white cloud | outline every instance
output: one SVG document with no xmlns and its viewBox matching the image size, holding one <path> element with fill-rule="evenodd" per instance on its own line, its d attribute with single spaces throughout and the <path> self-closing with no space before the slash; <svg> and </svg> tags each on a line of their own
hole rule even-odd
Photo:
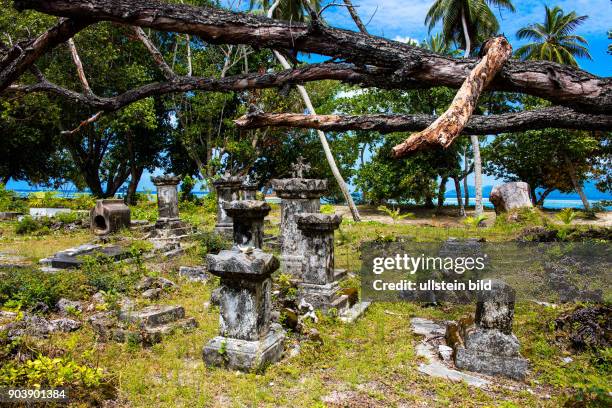
<svg viewBox="0 0 612 408">
<path fill-rule="evenodd" d="M 410 37 L 406 36 L 400 36 L 398 35 L 393 38 L 394 42 L 395 41 L 401 42 L 412 45 L 418 45 L 419 43 L 419 41 Z"/>
</svg>

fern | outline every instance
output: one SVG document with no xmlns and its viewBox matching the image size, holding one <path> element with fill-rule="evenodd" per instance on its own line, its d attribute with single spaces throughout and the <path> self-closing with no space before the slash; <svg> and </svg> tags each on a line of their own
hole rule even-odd
<svg viewBox="0 0 612 408">
<path fill-rule="evenodd" d="M 377 209 L 385 213 L 392 218 L 392 219 L 394 223 L 400 220 L 408 218 L 412 219 L 416 218 L 414 213 L 410 213 L 400 214 L 400 210 L 399 208 L 393 209 L 391 209 L 383 205 L 382 205 L 377 208 Z"/>
<path fill-rule="evenodd" d="M 576 218 L 577 214 L 572 208 L 563 208 L 557 215 L 556 213 L 556 218 L 566 225 L 567 225 L 571 224 L 574 219 Z"/>
</svg>

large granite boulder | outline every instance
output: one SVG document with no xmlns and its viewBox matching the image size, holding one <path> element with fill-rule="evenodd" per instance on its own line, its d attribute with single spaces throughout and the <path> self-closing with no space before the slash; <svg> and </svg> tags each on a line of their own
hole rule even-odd
<svg viewBox="0 0 612 408">
<path fill-rule="evenodd" d="M 489 199 L 494 206 L 497 214 L 517 208 L 528 207 L 533 207 L 530 195 L 529 185 L 524 182 L 511 182 L 495 186 L 492 190 L 489 196 Z"/>
</svg>

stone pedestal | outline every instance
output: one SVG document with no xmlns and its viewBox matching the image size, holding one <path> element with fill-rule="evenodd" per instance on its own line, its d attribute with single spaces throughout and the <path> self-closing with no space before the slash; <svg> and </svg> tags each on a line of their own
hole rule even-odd
<svg viewBox="0 0 612 408">
<path fill-rule="evenodd" d="M 151 180 L 157 189 L 158 215 L 158 223 L 164 223 L 170 221 L 174 221 L 179 219 L 178 198 L 178 193 L 177 186 L 180 182 L 180 178 L 175 176 L 167 175 L 162 175 L 164 176 L 152 177 Z"/>
<path fill-rule="evenodd" d="M 523 182 L 512 182 L 499 185 L 494 187 L 491 192 L 489 198 L 495 209 L 496 215 L 517 208 L 527 207 L 532 209 L 533 205 L 530 196 L 529 184 Z"/>
<path fill-rule="evenodd" d="M 271 310 L 271 274 L 278 269 L 279 261 L 272 255 L 257 249 L 247 253 L 235 250 L 225 250 L 216 255 L 207 255 L 208 272 L 221 277 L 219 296 L 220 322 L 220 334 L 207 343 L 202 352 L 207 365 L 219 366 L 246 371 L 259 370 L 281 358 L 285 334 L 279 324 L 271 324 L 270 318 Z"/>
<path fill-rule="evenodd" d="M 528 368 L 528 361 L 520 355 L 520 343 L 512 331 L 512 324 L 514 313 L 515 292 L 510 286 L 501 281 L 492 280 L 492 287 L 490 291 L 482 291 L 478 293 L 477 307 L 474 319 L 464 319 L 458 323 L 451 324 L 447 327 L 446 338 L 449 345 L 453 347 L 455 364 L 457 368 L 492 375 L 501 375 L 518 380 L 524 379 Z"/>
<path fill-rule="evenodd" d="M 301 279 L 304 248 L 304 238 L 301 230 L 297 228 L 295 217 L 296 213 L 318 213 L 320 210 L 320 198 L 327 190 L 327 181 L 319 179 L 289 178 L 291 179 L 277 179 L 271 181 L 273 189 L 281 199 L 281 219 L 280 234 L 281 256 L 281 266 L 283 271 L 292 274 L 296 279 Z"/>
<path fill-rule="evenodd" d="M 242 247 L 252 247 L 261 249 L 263 244 L 264 234 L 264 219 L 269 213 L 271 209 L 269 205 L 264 201 L 248 200 L 242 200 L 223 203 L 223 208 L 226 214 L 232 218 L 233 222 L 233 244 Z"/>
<path fill-rule="evenodd" d="M 129 228 L 131 223 L 131 213 L 129 208 L 122 200 L 110 199 L 104 199 L 100 200 L 97 200 L 95 206 L 90 213 L 90 228 L 93 233 L 100 236 L 109 234 L 117 231 L 122 228 Z"/>
<path fill-rule="evenodd" d="M 241 199 L 240 198 L 240 191 L 243 180 L 239 177 L 226 174 L 213 182 L 217 196 L 217 221 L 215 227 L 215 231 L 220 234 L 231 237 L 233 233 L 233 222 L 230 216 L 225 211 L 222 204 Z"/>
<path fill-rule="evenodd" d="M 326 312 L 333 308 L 341 315 L 348 307 L 348 296 L 338 294 L 339 286 L 334 268 L 334 231 L 339 228 L 342 218 L 341 216 L 316 213 L 300 213 L 295 216 L 298 229 L 303 233 L 304 243 L 302 280 L 298 285 L 298 297 L 311 304 L 316 308 Z"/>
<path fill-rule="evenodd" d="M 241 199 L 244 200 L 257 200 L 257 195 L 256 197 L 258 190 L 257 185 L 252 183 L 247 182 L 243 182 L 241 189 Z"/>
</svg>

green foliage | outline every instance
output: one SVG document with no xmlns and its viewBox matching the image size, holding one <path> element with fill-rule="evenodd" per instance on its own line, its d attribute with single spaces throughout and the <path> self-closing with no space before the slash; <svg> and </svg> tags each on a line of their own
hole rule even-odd
<svg viewBox="0 0 612 408">
<path fill-rule="evenodd" d="M 487 218 L 484 214 L 480 214 L 480 215 L 473 217 L 471 216 L 467 217 L 462 221 L 464 225 L 474 228 L 481 226 L 481 225 Z"/>
<path fill-rule="evenodd" d="M 529 40 L 534 41 L 518 48 L 515 53 L 520 59 L 529 60 L 546 60 L 568 65 L 577 66 L 576 57 L 592 59 L 588 49 L 588 43 L 583 37 L 573 34 L 574 30 L 586 21 L 588 16 L 578 16 L 574 10 L 566 15 L 559 5 L 552 8 L 545 5 L 545 14 L 544 23 L 532 24 L 517 31 L 517 37 L 521 40 Z"/>
<path fill-rule="evenodd" d="M 441 33 L 444 40 L 447 44 L 458 43 L 465 49 L 467 43 L 462 20 L 464 17 L 467 30 L 467 34 L 473 47 L 484 41 L 499 31 L 499 23 L 489 4 L 493 6 L 511 11 L 515 10 L 510 0 L 436 0 L 429 10 L 426 17 L 425 23 L 428 27 L 430 32 L 438 23 L 442 23 L 442 29 Z"/>
<path fill-rule="evenodd" d="M 407 218 L 414 219 L 416 214 L 412 213 L 407 213 L 403 214 L 399 213 L 401 212 L 400 208 L 391 209 L 383 205 L 382 205 L 377 208 L 377 209 L 385 213 L 392 218 L 394 223 Z"/>
<path fill-rule="evenodd" d="M 321 206 L 320 211 L 323 214 L 334 214 L 335 212 L 335 207 L 331 204 L 325 204 Z"/>
<path fill-rule="evenodd" d="M 43 232 L 48 232 L 48 228 L 46 231 L 43 230 L 43 225 L 39 222 L 30 216 L 24 216 L 15 226 L 15 232 L 20 235 L 31 234 L 35 232 L 39 232 L 39 233 Z"/>
<path fill-rule="evenodd" d="M 0 211 L 26 212 L 27 208 L 24 202 L 12 191 L 6 189 L 4 184 L 0 183 Z"/>
<path fill-rule="evenodd" d="M 40 208 L 68 208 L 74 210 L 89 210 L 95 206 L 95 197 L 88 194 L 78 194 L 73 198 L 62 198 L 57 191 L 48 191 L 40 193 L 33 193 L 28 196 L 27 203 L 27 207 Z"/>
<path fill-rule="evenodd" d="M 532 196 L 536 198 L 537 204 L 541 205 L 548 194 L 555 189 L 566 193 L 574 190 L 567 161 L 569 159 L 576 174 L 576 178 L 581 181 L 590 178 L 604 179 L 610 176 L 611 169 L 601 165 L 601 159 L 606 151 L 605 147 L 609 142 L 609 137 L 604 132 L 597 134 L 589 132 L 573 131 L 554 129 L 546 129 L 499 135 L 488 145 L 482 150 L 486 173 L 507 181 L 523 181 L 529 184 Z M 536 188 L 542 188 L 545 192 L 538 197 L 536 193 Z M 528 104 L 534 103 L 526 100 Z"/>
<path fill-rule="evenodd" d="M 40 302 L 44 303 L 51 308 L 55 307 L 60 298 L 81 299 L 85 297 L 87 293 L 93 291 L 89 287 L 86 276 L 78 271 L 61 271 L 51 274 L 32 269 L 24 269 L 20 268 L 7 271 L 0 281 L 0 304 L 24 307 L 28 307 Z"/>
<path fill-rule="evenodd" d="M 576 218 L 577 214 L 572 208 L 564 208 L 554 216 L 564 224 L 567 225 L 571 224 L 574 219 Z"/>
<path fill-rule="evenodd" d="M 197 180 L 188 175 L 183 177 L 181 185 L 181 194 L 180 199 L 184 201 L 194 201 L 195 197 L 192 192 L 197 182 Z"/>
<path fill-rule="evenodd" d="M 230 249 L 232 245 L 230 241 L 229 241 L 219 234 L 215 232 L 204 232 L 197 234 L 196 238 L 199 242 L 200 246 L 200 255 L 203 257 L 210 253 L 215 254 L 224 249 Z"/>
<path fill-rule="evenodd" d="M 116 263 L 110 258 L 103 256 L 86 256 L 82 265 L 81 270 L 86 280 L 87 284 L 91 287 L 93 292 L 102 291 L 109 292 L 113 291 L 123 293 L 130 292 L 141 278 L 145 271 L 140 267 L 134 267 L 120 263 Z"/>
</svg>

